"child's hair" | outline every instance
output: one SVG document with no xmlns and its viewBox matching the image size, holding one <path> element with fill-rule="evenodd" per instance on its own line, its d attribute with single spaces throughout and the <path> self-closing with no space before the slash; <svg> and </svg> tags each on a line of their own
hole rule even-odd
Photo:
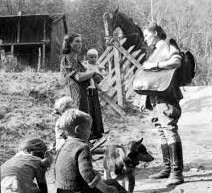
<svg viewBox="0 0 212 193">
<path fill-rule="evenodd" d="M 38 138 L 30 138 L 28 139 L 27 139 L 20 143 L 18 150 L 20 151 L 24 151 L 30 153 L 32 153 L 32 155 L 42 158 L 44 158 L 45 153 L 47 149 L 47 147 L 43 140 L 42 140 Z"/>
<path fill-rule="evenodd" d="M 96 55 L 98 58 L 98 51 L 95 49 L 89 49 L 87 52 L 87 56 L 90 55 Z"/>
<path fill-rule="evenodd" d="M 65 96 L 55 101 L 54 113 L 57 114 L 61 115 L 63 113 L 68 109 L 74 108 L 74 100 L 69 96 Z"/>
<path fill-rule="evenodd" d="M 90 115 L 86 113 L 76 109 L 68 109 L 62 116 L 60 119 L 60 128 L 61 128 L 66 131 L 66 132 L 70 134 L 74 134 L 74 130 L 77 125 L 86 124 L 88 124 L 88 127 L 91 127 L 92 121 L 92 119 Z"/>
</svg>

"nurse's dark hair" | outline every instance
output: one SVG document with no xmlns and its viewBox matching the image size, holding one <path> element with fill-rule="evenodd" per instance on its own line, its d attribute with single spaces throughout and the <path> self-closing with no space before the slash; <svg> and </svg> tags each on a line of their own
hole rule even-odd
<svg viewBox="0 0 212 193">
<path fill-rule="evenodd" d="M 164 40 L 168 37 L 167 36 L 165 32 L 161 26 L 156 23 L 151 23 L 145 27 L 143 28 L 149 30 L 151 32 L 157 32 L 157 36 L 161 39 Z"/>
</svg>

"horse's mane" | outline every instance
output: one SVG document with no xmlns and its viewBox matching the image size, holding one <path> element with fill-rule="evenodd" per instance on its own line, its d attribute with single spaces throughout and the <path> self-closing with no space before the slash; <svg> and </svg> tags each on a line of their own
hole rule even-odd
<svg viewBox="0 0 212 193">
<path fill-rule="evenodd" d="M 133 19 L 128 17 L 125 13 L 119 12 L 118 11 L 119 16 L 124 20 L 126 21 L 128 25 L 132 25 L 131 26 L 136 28 L 137 29 L 138 29 L 140 36 L 143 37 L 143 33 L 141 29 L 138 25 L 134 23 Z"/>
<path fill-rule="evenodd" d="M 123 19 L 129 23 L 132 23 L 130 24 L 135 25 L 132 18 L 129 18 L 125 13 L 119 12 L 118 11 L 119 16 L 123 18 L 121 19 Z"/>
<path fill-rule="evenodd" d="M 141 29 L 137 24 L 136 26 L 138 29 L 141 37 L 143 38 L 143 36 L 144 38 L 143 33 Z"/>
</svg>

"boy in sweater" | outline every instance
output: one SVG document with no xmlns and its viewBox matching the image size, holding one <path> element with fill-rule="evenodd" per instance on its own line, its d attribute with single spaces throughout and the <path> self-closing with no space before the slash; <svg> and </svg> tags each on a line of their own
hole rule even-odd
<svg viewBox="0 0 212 193">
<path fill-rule="evenodd" d="M 92 123 L 92 119 L 89 114 L 83 112 L 75 109 L 69 109 L 64 113 L 60 119 L 60 124 L 61 128 L 65 130 L 67 137 L 66 141 L 60 151 L 56 160 L 55 168 L 56 176 L 56 181 L 57 193 L 112 193 L 118 193 L 118 189 L 124 190 L 116 181 L 110 184 L 115 186 L 110 186 L 105 183 L 101 178 L 99 174 L 93 170 L 91 154 L 90 149 L 87 143 L 91 132 L 90 128 Z"/>
</svg>

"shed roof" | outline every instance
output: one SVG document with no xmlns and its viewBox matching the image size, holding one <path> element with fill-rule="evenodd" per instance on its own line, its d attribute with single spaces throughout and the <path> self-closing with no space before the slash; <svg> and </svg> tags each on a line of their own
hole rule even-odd
<svg viewBox="0 0 212 193">
<path fill-rule="evenodd" d="M 66 20 L 66 17 L 64 13 L 56 13 L 54 14 L 32 14 L 16 15 L 0 15 L 0 21 L 1 19 L 5 20 L 14 21 L 14 22 L 18 21 L 18 19 L 22 18 L 25 19 L 23 18 L 31 19 L 29 18 L 36 19 L 42 19 L 46 18 L 47 20 L 50 24 L 51 25 L 56 23 L 62 19 L 64 24 L 65 33 L 69 32 L 68 31 Z"/>
<path fill-rule="evenodd" d="M 46 18 L 53 22 L 54 23 L 60 20 L 60 19 L 64 19 L 65 18 L 65 14 L 63 13 L 57 13 L 55 14 L 34 14 L 30 15 L 32 14 L 16 15 L 4 15 L 0 16 L 0 20 L 2 18 L 6 18 L 4 19 L 8 18 L 13 19 L 13 17 L 16 21 L 16 19 L 24 17 L 24 18 L 28 17 L 26 18 Z"/>
</svg>

